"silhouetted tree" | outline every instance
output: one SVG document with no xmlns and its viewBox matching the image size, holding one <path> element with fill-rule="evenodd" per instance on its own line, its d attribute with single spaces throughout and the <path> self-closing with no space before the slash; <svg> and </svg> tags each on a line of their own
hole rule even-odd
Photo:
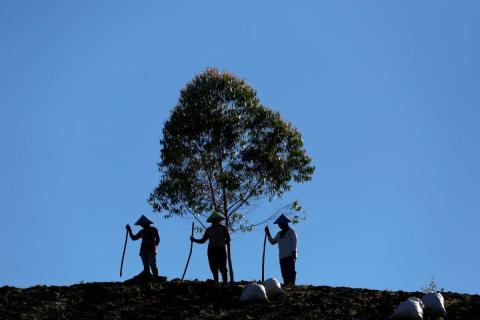
<svg viewBox="0 0 480 320">
<path fill-rule="evenodd" d="M 300 132 L 282 119 L 279 114 L 260 104 L 254 89 L 242 80 L 227 72 L 219 72 L 215 69 L 208 69 L 198 75 L 181 91 L 179 100 L 163 128 L 163 137 L 161 141 L 161 161 L 157 164 L 161 175 L 161 181 L 150 196 L 149 201 L 155 211 L 162 212 L 166 217 L 191 215 L 204 226 L 199 217 L 206 217 L 214 210 L 224 213 L 226 226 L 233 232 L 238 230 L 249 231 L 257 224 L 248 222 L 246 214 L 239 212 L 260 199 L 279 197 L 291 189 L 291 182 L 301 183 L 311 179 L 314 169 L 310 164 L 311 160 L 304 149 Z M 230 244 L 227 248 L 230 276 L 230 280 L 234 281 Z M 294 210 L 300 210 L 300 204 L 296 201 L 287 207 Z"/>
</svg>

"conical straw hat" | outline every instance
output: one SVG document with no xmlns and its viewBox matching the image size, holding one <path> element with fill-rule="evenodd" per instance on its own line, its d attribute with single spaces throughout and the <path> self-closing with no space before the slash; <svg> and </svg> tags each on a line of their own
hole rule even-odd
<svg viewBox="0 0 480 320">
<path fill-rule="evenodd" d="M 292 221 L 283 214 L 281 214 L 276 220 L 274 223 L 275 224 L 287 224 L 291 222 Z"/>
<path fill-rule="evenodd" d="M 215 211 L 216 212 L 214 212 L 207 218 L 207 222 L 212 222 L 216 220 L 224 220 L 225 218 L 225 216 L 220 213 Z"/>
<path fill-rule="evenodd" d="M 142 225 L 149 224 L 153 224 L 153 222 L 143 215 L 137 220 L 138 221 L 134 224 L 137 225 Z"/>
</svg>

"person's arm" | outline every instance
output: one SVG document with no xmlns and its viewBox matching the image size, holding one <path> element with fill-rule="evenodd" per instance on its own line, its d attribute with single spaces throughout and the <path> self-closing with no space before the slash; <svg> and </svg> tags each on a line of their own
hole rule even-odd
<svg viewBox="0 0 480 320">
<path fill-rule="evenodd" d="M 131 228 L 128 224 L 127 224 L 126 228 L 129 235 L 131 239 L 132 240 L 134 241 L 139 239 L 141 238 L 143 233 L 143 229 L 139 231 L 136 235 L 133 235 Z"/>
<path fill-rule="evenodd" d="M 224 228 L 225 238 L 225 242 L 226 244 L 230 243 L 230 239 L 231 240 L 229 232 L 227 227 Z"/>
<path fill-rule="evenodd" d="M 268 241 L 273 245 L 277 243 L 278 241 L 278 233 L 273 239 L 272 237 L 269 230 L 268 225 L 266 228 L 265 226 L 265 231 Z"/>
<path fill-rule="evenodd" d="M 296 260 L 297 256 L 297 238 L 296 233 L 292 228 L 290 233 L 291 241 L 292 255 Z"/>
<path fill-rule="evenodd" d="M 155 245 L 158 246 L 160 242 L 160 238 L 158 229 L 155 229 L 155 237 L 156 237 L 155 241 Z"/>
<path fill-rule="evenodd" d="M 191 235 L 190 240 L 196 243 L 202 244 L 206 242 L 207 241 L 209 237 L 208 236 L 208 229 L 207 229 L 204 234 L 203 236 L 204 237 L 200 239 L 196 239 L 192 236 Z"/>
</svg>

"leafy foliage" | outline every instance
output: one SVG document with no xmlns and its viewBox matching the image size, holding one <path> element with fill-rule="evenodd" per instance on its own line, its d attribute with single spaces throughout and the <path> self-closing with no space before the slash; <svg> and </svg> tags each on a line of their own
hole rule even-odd
<svg viewBox="0 0 480 320">
<path fill-rule="evenodd" d="M 438 288 L 437 284 L 434 278 L 435 277 L 431 277 L 430 283 L 426 286 L 420 289 L 424 293 L 434 292 L 438 292 L 442 293 L 446 290 L 442 287 L 443 288 Z"/>
<path fill-rule="evenodd" d="M 310 158 L 304 149 L 301 133 L 290 124 L 281 119 L 280 114 L 262 105 L 252 87 L 229 73 L 219 72 L 215 69 L 208 69 L 195 77 L 181 92 L 179 100 L 165 124 L 161 144 L 161 161 L 157 164 L 161 175 L 161 181 L 150 196 L 149 202 L 155 210 L 163 213 L 165 217 L 192 215 L 203 225 L 201 217 L 205 217 L 214 210 L 221 212 L 227 217 L 226 225 L 233 231 L 249 231 L 259 223 L 250 223 L 247 218 L 247 207 L 255 207 L 257 200 L 278 198 L 291 189 L 292 182 L 301 183 L 310 180 L 314 171 Z M 301 211 L 301 206 L 297 201 L 283 208 L 287 211 Z"/>
</svg>

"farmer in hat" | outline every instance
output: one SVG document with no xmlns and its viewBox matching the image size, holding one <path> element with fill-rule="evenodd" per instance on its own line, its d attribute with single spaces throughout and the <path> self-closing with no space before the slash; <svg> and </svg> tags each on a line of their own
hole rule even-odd
<svg viewBox="0 0 480 320">
<path fill-rule="evenodd" d="M 144 273 L 151 276 L 150 269 L 155 277 L 158 277 L 158 269 L 156 263 L 156 249 L 160 241 L 158 229 L 152 226 L 150 226 L 154 223 L 143 215 L 142 215 L 135 224 L 140 226 L 143 228 L 135 235 L 133 235 L 131 228 L 127 223 L 126 227 L 131 239 L 135 241 L 141 238 L 142 240 L 140 250 L 140 257 L 141 257 L 144 269 Z"/>
<path fill-rule="evenodd" d="M 297 237 L 295 231 L 287 224 L 292 221 L 282 214 L 274 223 L 278 225 L 281 230 L 272 238 L 268 226 L 265 227 L 265 232 L 269 242 L 273 245 L 278 243 L 281 272 L 285 285 L 295 285 L 296 273 L 295 266 L 297 255 Z"/>
<path fill-rule="evenodd" d="M 230 241 L 230 237 L 228 229 L 220 222 L 226 217 L 218 212 L 214 212 L 206 221 L 211 223 L 211 226 L 207 228 L 202 238 L 200 239 L 195 239 L 194 237 L 190 237 L 191 241 L 201 244 L 205 243 L 208 239 L 209 243 L 208 248 L 208 258 L 210 269 L 213 275 L 214 282 L 218 284 L 218 270 L 222 275 L 223 283 L 227 283 L 227 269 L 226 265 L 227 261 L 226 246 Z"/>
</svg>

